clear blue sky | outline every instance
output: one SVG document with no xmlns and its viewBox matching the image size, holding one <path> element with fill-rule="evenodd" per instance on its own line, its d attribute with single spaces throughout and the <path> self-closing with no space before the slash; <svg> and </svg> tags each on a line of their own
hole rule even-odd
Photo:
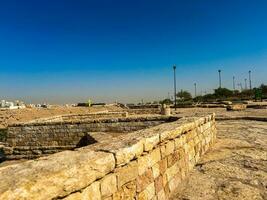
<svg viewBox="0 0 267 200">
<path fill-rule="evenodd" d="M 223 86 L 232 88 L 232 76 L 235 75 L 238 82 L 244 83 L 248 70 L 252 70 L 253 86 L 267 82 L 267 1 L 263 0 L 186 0 L 182 1 L 176 0 L 85 0 L 0 0 L 0 98 L 11 99 L 21 99 L 27 102 L 41 102 L 60 103 L 86 101 L 89 97 L 96 101 L 108 101 L 137 102 L 144 98 L 144 101 L 161 99 L 167 96 L 168 92 L 173 93 L 172 65 L 177 64 L 177 88 L 193 91 L 193 82 L 197 83 L 199 93 L 204 91 L 211 92 L 213 88 L 218 87 L 218 77 L 217 70 L 222 68 L 222 76 Z"/>
</svg>

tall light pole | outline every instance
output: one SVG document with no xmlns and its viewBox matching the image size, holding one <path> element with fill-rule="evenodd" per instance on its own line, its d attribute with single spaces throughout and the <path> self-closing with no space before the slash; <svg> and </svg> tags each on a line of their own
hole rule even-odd
<svg viewBox="0 0 267 200">
<path fill-rule="evenodd" d="M 252 90 L 251 77 L 251 70 L 249 70 L 249 84 L 250 90 Z"/>
<path fill-rule="evenodd" d="M 197 96 L 197 92 L 196 83 L 194 83 L 194 87 L 195 97 Z"/>
<path fill-rule="evenodd" d="M 233 90 L 235 90 L 235 76 L 233 76 Z"/>
<path fill-rule="evenodd" d="M 218 70 L 219 76 L 219 88 L 221 88 L 221 70 L 220 69 Z"/>
<path fill-rule="evenodd" d="M 245 90 L 247 90 L 247 79 L 246 78 L 244 79 L 245 83 Z"/>
<path fill-rule="evenodd" d="M 174 74 L 174 101 L 175 111 L 176 109 L 176 65 L 173 66 Z"/>
</svg>

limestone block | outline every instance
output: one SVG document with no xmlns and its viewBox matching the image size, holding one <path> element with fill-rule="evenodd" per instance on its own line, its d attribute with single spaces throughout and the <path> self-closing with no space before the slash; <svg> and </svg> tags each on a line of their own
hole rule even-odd
<svg viewBox="0 0 267 200">
<path fill-rule="evenodd" d="M 154 182 L 153 182 L 149 185 L 148 185 L 146 189 L 140 193 L 138 195 L 138 200 L 152 200 L 155 195 L 155 189 Z"/>
<path fill-rule="evenodd" d="M 247 107 L 247 105 L 245 104 L 231 104 L 233 105 L 228 105 L 227 107 L 227 111 L 241 111 L 246 109 Z"/>
<path fill-rule="evenodd" d="M 148 154 L 143 156 L 142 156 L 138 158 L 137 163 L 138 161 L 138 174 L 141 175 L 150 167 L 151 167 L 151 163 L 150 160 L 151 162 L 150 154 Z"/>
<path fill-rule="evenodd" d="M 160 175 L 160 167 L 159 162 L 155 164 L 152 166 L 152 169 L 153 177 L 156 178 Z"/>
<path fill-rule="evenodd" d="M 100 185 L 99 181 L 93 183 L 92 184 L 83 190 L 81 194 L 82 194 L 82 196 L 81 200 L 101 200 Z"/>
<path fill-rule="evenodd" d="M 118 188 L 119 188 L 126 183 L 131 181 L 137 178 L 138 174 L 138 165 L 136 161 L 134 161 L 127 164 L 128 165 L 115 169 L 116 176 L 117 174 Z"/>
<path fill-rule="evenodd" d="M 161 155 L 160 148 L 158 148 L 154 149 L 153 152 L 152 150 L 150 154 L 151 160 L 151 166 L 152 166 L 161 160 Z"/>
<path fill-rule="evenodd" d="M 170 167 L 176 163 L 180 158 L 179 151 L 175 151 L 175 152 L 171 154 L 167 157 L 167 161 L 168 167 Z"/>
<path fill-rule="evenodd" d="M 144 190 L 149 184 L 153 182 L 154 178 L 153 175 L 152 170 L 150 167 L 146 172 L 139 176 L 138 176 L 136 181 L 137 187 L 137 192 L 140 192 Z"/>
<path fill-rule="evenodd" d="M 36 160 L 32 160 L 14 165 L 7 166 L 4 168 L 0 168 L 0 199 L 9 199 L 10 195 L 16 199 L 38 199 L 42 196 L 42 199 L 49 199 L 67 196 L 69 194 L 75 191 L 78 191 L 92 183 L 97 179 L 101 178 L 115 168 L 115 160 L 112 154 L 103 152 L 85 151 L 65 151 L 54 154 L 48 157 L 44 157 Z M 19 179 L 15 178 L 19 176 Z"/>
<path fill-rule="evenodd" d="M 155 180 L 155 190 L 157 194 L 162 190 L 163 190 L 164 187 L 163 182 L 163 176 L 159 175 L 161 176 L 158 176 Z"/>
<path fill-rule="evenodd" d="M 113 139 L 112 141 L 108 141 L 107 143 L 101 143 L 103 144 L 97 146 L 96 150 L 100 150 L 113 153 L 115 155 L 116 161 L 116 166 L 121 166 L 126 164 L 135 158 L 136 158 L 142 154 L 144 149 L 144 141 L 134 137 L 133 135 L 129 135 L 125 136 L 124 135 Z"/>
<path fill-rule="evenodd" d="M 117 179 L 115 174 L 110 174 L 106 176 L 105 176 L 101 182 L 101 193 L 102 197 L 106 197 L 111 195 L 117 191 Z"/>
<path fill-rule="evenodd" d="M 164 189 L 161 190 L 161 191 L 157 193 L 157 199 L 160 200 L 167 200 L 166 196 L 165 195 Z"/>
<path fill-rule="evenodd" d="M 136 182 L 134 181 L 132 181 L 122 186 L 113 196 L 113 200 L 130 200 L 134 199 L 134 198 L 136 195 Z"/>
<path fill-rule="evenodd" d="M 159 134 L 156 134 L 148 138 L 145 138 L 144 140 L 144 151 L 149 151 L 153 149 L 160 141 Z"/>
<path fill-rule="evenodd" d="M 169 155 L 174 152 L 175 146 L 174 140 L 172 140 L 168 141 L 163 147 L 163 145 L 159 148 L 161 148 L 161 153 L 163 158 Z"/>
<path fill-rule="evenodd" d="M 165 173 L 166 173 L 167 177 L 167 181 L 169 182 L 179 171 L 179 165 L 180 164 L 176 163 L 174 165 L 167 169 Z"/>
<path fill-rule="evenodd" d="M 160 173 L 162 176 L 165 172 L 167 168 L 167 159 L 165 158 L 166 159 L 162 159 L 162 160 L 158 162 L 160 171 Z"/>
</svg>

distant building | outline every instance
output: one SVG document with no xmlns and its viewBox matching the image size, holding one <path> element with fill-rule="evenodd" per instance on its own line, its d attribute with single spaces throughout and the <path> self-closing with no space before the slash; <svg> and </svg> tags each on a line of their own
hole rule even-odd
<svg viewBox="0 0 267 200">
<path fill-rule="evenodd" d="M 21 109 L 26 107 L 24 103 L 20 101 L 17 100 L 16 103 L 12 102 L 9 102 L 5 100 L 1 100 L 0 107 L 2 109 Z"/>
</svg>

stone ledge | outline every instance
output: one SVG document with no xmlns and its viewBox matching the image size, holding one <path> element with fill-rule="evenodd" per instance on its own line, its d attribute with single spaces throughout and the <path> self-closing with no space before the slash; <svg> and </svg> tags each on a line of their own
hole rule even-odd
<svg viewBox="0 0 267 200">
<path fill-rule="evenodd" d="M 0 199 L 10 199 L 10 197 L 14 197 L 14 199 L 40 199 L 40 195 L 44 199 L 49 199 L 67 196 L 71 193 L 86 187 L 98 179 L 101 178 L 114 169 L 115 165 L 115 160 L 112 154 L 108 153 L 82 150 L 83 151 L 66 151 L 62 152 L 35 160 L 28 161 L 0 168 Z"/>
</svg>

